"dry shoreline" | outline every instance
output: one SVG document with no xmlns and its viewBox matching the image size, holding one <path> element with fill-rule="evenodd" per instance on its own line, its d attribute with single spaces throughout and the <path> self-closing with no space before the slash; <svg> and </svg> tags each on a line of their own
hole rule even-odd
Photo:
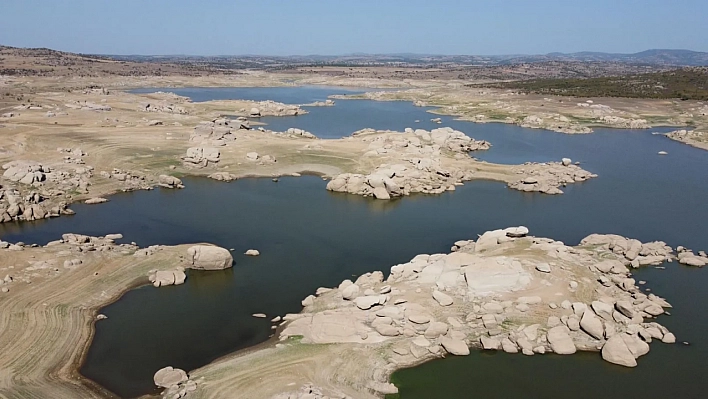
<svg viewBox="0 0 708 399">
<path fill-rule="evenodd" d="M 95 173 L 117 167 L 125 171 L 138 171 L 144 178 L 136 177 L 134 186 L 130 186 L 124 181 L 86 177 L 92 185 L 87 193 L 75 193 L 63 200 L 69 203 L 129 190 L 153 187 L 160 182 L 158 174 L 206 176 L 216 171 L 230 173 L 236 177 L 269 177 L 308 173 L 332 178 L 347 171 L 371 177 L 381 164 L 396 164 L 405 161 L 403 147 L 370 159 L 362 156 L 369 149 L 369 143 L 358 139 L 312 140 L 301 138 L 266 136 L 255 131 L 241 132 L 237 140 L 219 148 L 223 151 L 218 165 L 200 169 L 185 168 L 179 161 L 186 148 L 201 144 L 187 140 L 195 124 L 204 119 L 215 120 L 227 110 L 250 107 L 255 103 L 237 100 L 201 103 L 175 103 L 188 109 L 186 116 L 167 112 L 145 113 L 134 110 L 139 99 L 167 103 L 173 100 L 164 96 L 137 95 L 120 92 L 112 97 L 97 93 L 64 93 L 55 88 L 58 83 L 37 79 L 39 89 L 48 91 L 32 94 L 33 101 L 55 108 L 68 101 L 89 101 L 98 104 L 105 100 L 114 107 L 110 112 L 71 111 L 69 116 L 44 117 L 48 109 L 18 111 L 20 115 L 0 120 L 5 126 L 0 132 L 0 137 L 8 143 L 0 147 L 0 162 L 28 158 L 65 170 L 86 164 L 62 164 L 63 154 L 56 154 L 55 147 L 80 146 L 89 154 L 81 158 L 95 167 Z M 94 323 L 97 310 L 116 301 L 129 290 L 147 283 L 147 271 L 159 262 L 175 262 L 184 246 L 166 247 L 136 264 L 132 254 L 109 258 L 105 265 L 88 260 L 79 268 L 51 277 L 31 277 L 32 284 L 12 283 L 10 293 L 0 296 L 3 307 L 10 306 L 27 319 L 34 317 L 47 319 L 28 321 L 24 334 L 44 336 L 43 330 L 70 331 L 62 336 L 52 335 L 56 345 L 43 345 L 46 356 L 29 370 L 18 379 L 13 370 L 0 368 L 0 393 L 8 397 L 114 397 L 111 393 L 78 373 L 95 333 Z M 345 358 L 365 365 L 370 356 L 353 343 L 293 345 L 275 349 L 273 339 L 261 344 L 227 355 L 192 373 L 196 378 L 205 377 L 204 384 L 189 397 L 219 397 L 233 388 L 264 390 L 254 392 L 276 394 L 316 379 L 324 389 L 360 397 L 376 397 L 365 385 L 341 386 L 336 379 L 348 380 L 347 372 L 355 371 L 344 367 L 335 371 L 317 364 L 317 360 Z M 515 169 L 521 165 L 498 165 L 454 158 L 454 153 L 443 153 L 437 156 L 445 169 L 475 172 L 468 176 L 461 175 L 460 182 L 479 179 L 512 183 L 519 178 Z M 233 79 L 154 79 L 153 82 L 174 81 L 193 87 L 189 82 L 215 87 L 236 82 L 252 87 L 256 85 L 271 86 L 278 83 L 282 77 L 260 76 L 253 80 Z M 42 260 L 31 256 L 54 258 L 63 244 L 56 246 L 11 251 L 0 249 L 3 254 L 11 254 L 7 262 L 23 262 Z M 7 313 L 0 315 L 0 329 L 14 333 L 0 335 L 0 347 L 11 347 L 17 332 Z M 274 155 L 280 164 L 248 163 L 245 158 L 247 150 Z M 13 352 L 38 350 L 20 345 L 0 354 L 0 364 L 14 364 L 19 361 Z M 380 375 L 361 375 L 381 382 L 393 372 L 379 360 Z M 276 369 L 288 370 L 274 376 L 269 388 L 262 383 L 262 372 Z M 113 278 L 95 286 L 84 283 L 94 280 L 93 272 L 112 274 Z M 57 321 L 48 311 L 66 312 L 74 303 L 71 316 Z M 370 137 L 388 141 L 394 132 L 373 132 Z M 150 119 L 163 119 L 164 125 L 147 126 Z M 432 82 L 418 82 L 415 87 L 432 88 Z M 454 96 L 454 92 L 442 88 L 440 96 Z M 42 289 L 46 295 L 38 299 L 33 293 Z M 252 362 L 263 365 L 265 369 L 249 368 Z M 73 83 L 79 85 L 101 79 L 87 79 Z M 309 145 L 321 145 L 323 149 L 302 149 Z M 41 302 L 44 297 L 52 305 L 45 309 Z M 418 359 L 408 366 L 422 363 L 428 359 Z M 104 117 L 111 117 L 122 122 L 106 121 Z M 67 278 L 76 271 L 80 278 Z M 450 189 L 442 186 L 429 191 Z M 331 84 L 347 83 L 335 79 Z M 457 116 L 464 118 L 465 112 L 457 112 Z M 59 286 L 69 289 L 57 292 Z M 299 385 L 291 386 L 289 378 Z M 120 91 L 129 86 L 118 85 Z M 407 133 L 410 141 L 415 133 Z"/>
<path fill-rule="evenodd" d="M 680 129 L 666 134 L 664 135 L 675 141 L 677 141 L 689 145 L 696 148 L 702 149 L 708 151 L 708 133 L 695 130 Z"/>
<path fill-rule="evenodd" d="M 144 251 L 127 244 L 114 244 L 111 239 L 94 238 L 89 245 L 97 250 L 88 252 L 79 250 L 82 245 L 70 237 L 63 242 L 41 247 L 1 250 L 13 264 L 29 263 L 31 268 L 12 270 L 14 281 L 10 285 L 11 292 L 2 298 L 5 309 L 15 309 L 0 316 L 0 345 L 16 349 L 0 353 L 2 363 L 13 367 L 0 370 L 0 392 L 7 397 L 42 398 L 50 392 L 53 397 L 115 397 L 78 373 L 95 331 L 94 326 L 98 309 L 116 301 L 128 290 L 147 283 L 148 270 L 183 263 L 187 245 L 151 247 Z M 439 350 L 414 358 L 401 359 L 390 364 L 391 355 L 382 356 L 393 348 L 385 339 L 365 346 L 331 330 L 332 338 L 316 334 L 297 320 L 328 308 L 332 318 L 341 310 L 348 319 L 352 302 L 341 300 L 342 285 L 337 290 L 318 290 L 318 296 L 304 302 L 303 313 L 285 316 L 288 321 L 274 332 L 281 336 L 224 356 L 190 373 L 190 378 L 198 382 L 198 390 L 188 396 L 198 398 L 218 398 L 236 389 L 250 397 L 269 397 L 311 383 L 328 392 L 356 397 L 374 398 L 391 387 L 384 382 L 395 370 L 416 365 L 441 355 Z M 523 238 L 523 230 L 514 230 L 512 238 L 492 242 L 484 236 L 476 241 L 456 242 L 456 253 L 482 262 L 488 256 L 518 257 L 525 264 L 538 268 L 539 261 L 558 248 L 572 248 L 548 239 Z M 570 250 L 571 258 L 562 258 L 563 262 L 592 264 L 594 257 L 606 260 L 609 253 L 624 259 L 622 253 L 607 252 L 606 243 L 626 242 L 621 237 L 596 235 L 587 238 L 580 246 Z M 419 302 L 439 320 L 445 320 L 438 312 L 449 310 L 426 298 L 427 293 L 417 294 L 401 285 L 406 283 L 403 265 L 393 266 L 388 282 L 392 295 L 405 295 L 408 303 Z M 8 322 L 8 314 L 23 313 L 32 308 L 32 314 L 54 313 L 68 306 L 78 312 L 72 317 L 63 317 L 42 327 Z M 642 244 L 650 252 L 663 254 L 640 256 L 638 261 L 660 262 L 672 256 L 661 243 Z M 581 285 L 569 291 L 583 301 L 591 299 L 582 279 L 588 272 L 577 266 L 570 270 Z M 366 273 L 355 282 L 363 288 L 381 281 L 384 274 Z M 514 290 L 514 297 L 530 292 L 548 299 L 551 292 L 532 284 L 529 291 Z M 580 350 L 599 350 L 584 334 L 576 344 Z M 532 306 L 531 319 L 542 323 L 548 312 Z M 622 290 L 633 290 L 621 277 L 613 291 L 623 296 Z M 63 259 L 82 259 L 78 266 L 59 268 Z M 554 285 L 559 289 L 572 280 L 562 276 Z M 517 250 L 530 245 L 535 250 L 528 256 Z M 32 351 L 41 353 L 41 358 L 25 357 Z M 65 333 L 65 328 L 78 329 L 82 334 Z M 15 337 L 18 333 L 31 335 L 20 341 Z M 23 370 L 19 381 L 13 370 Z M 331 304 L 323 307 L 317 303 L 324 300 Z M 46 337 L 46 330 L 55 332 L 51 338 Z M 65 289 L 56 293 L 58 284 Z M 18 352 L 26 355 L 18 359 Z M 339 380 L 345 376 L 347 384 Z M 554 302 L 560 300 L 553 294 Z"/>
<path fill-rule="evenodd" d="M 94 326 L 98 309 L 118 300 L 130 289 L 147 284 L 147 271 L 167 263 L 179 263 L 179 256 L 186 250 L 186 246 L 162 247 L 149 256 L 136 256 L 137 246 L 113 244 L 110 240 L 97 239 L 92 244 L 98 249 L 87 252 L 77 249 L 83 245 L 72 242 L 54 244 L 43 247 L 15 249 L 2 249 L 4 274 L 11 276 L 13 281 L 4 285 L 10 291 L 2 294 L 1 300 L 4 311 L 0 317 L 0 347 L 6 348 L 0 354 L 0 393 L 9 398 L 71 397 L 75 398 L 116 397 L 79 373 L 95 331 Z M 82 261 L 75 265 L 63 263 L 74 259 Z"/>
</svg>

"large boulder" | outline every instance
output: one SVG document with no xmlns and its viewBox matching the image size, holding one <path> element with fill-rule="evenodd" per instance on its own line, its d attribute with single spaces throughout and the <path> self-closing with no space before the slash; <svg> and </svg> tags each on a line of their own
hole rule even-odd
<svg viewBox="0 0 708 399">
<path fill-rule="evenodd" d="M 183 187 L 182 181 L 178 178 L 173 176 L 165 175 L 160 175 L 158 179 L 159 184 L 164 187 L 171 188 L 179 188 Z"/>
<path fill-rule="evenodd" d="M 233 263 L 233 258 L 229 251 L 223 248 L 217 246 L 203 245 L 196 245 L 191 247 L 187 250 L 188 254 L 188 259 L 191 265 L 190 268 L 201 270 L 220 270 L 232 267 Z"/>
<path fill-rule="evenodd" d="M 637 364 L 636 359 L 625 342 L 622 335 L 627 335 L 625 334 L 618 334 L 609 338 L 602 348 L 601 352 L 602 358 L 606 361 L 627 367 L 635 367 Z"/>
<path fill-rule="evenodd" d="M 154 375 L 154 382 L 156 386 L 164 388 L 169 388 L 173 386 L 177 385 L 188 380 L 188 377 L 185 371 L 168 366 L 157 371 Z"/>
<path fill-rule="evenodd" d="M 456 339 L 444 336 L 440 338 L 440 342 L 444 349 L 449 353 L 454 355 L 463 356 L 471 354 L 469 348 L 463 340 Z"/>
<path fill-rule="evenodd" d="M 602 322 L 595 314 L 595 313 L 587 309 L 582 316 L 579 326 L 588 334 L 594 338 L 600 340 L 604 338 L 604 326 Z"/>
<path fill-rule="evenodd" d="M 576 348 L 574 343 L 572 339 L 569 335 L 569 330 L 566 326 L 562 325 L 561 326 L 557 326 L 550 329 L 547 334 L 547 338 L 553 352 L 560 354 L 572 354 L 576 352 Z"/>
<path fill-rule="evenodd" d="M 108 199 L 100 197 L 94 197 L 96 198 L 91 198 L 84 201 L 85 204 L 98 204 L 108 202 Z"/>
</svg>

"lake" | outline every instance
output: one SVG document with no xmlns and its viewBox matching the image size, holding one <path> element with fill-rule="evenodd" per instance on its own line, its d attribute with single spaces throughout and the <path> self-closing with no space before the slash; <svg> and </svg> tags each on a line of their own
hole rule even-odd
<svg viewBox="0 0 708 399">
<path fill-rule="evenodd" d="M 183 179 L 186 190 L 159 190 L 117 194 L 102 206 L 72 205 L 77 215 L 28 223 L 0 224 L 0 235 L 4 240 L 43 244 L 68 232 L 95 235 L 119 233 L 142 246 L 206 242 L 234 249 L 235 268 L 218 272 L 189 271 L 186 285 L 158 289 L 148 286 L 129 291 L 119 301 L 100 310 L 110 318 L 100 322 L 81 373 L 125 398 L 154 391 L 152 377 L 156 370 L 169 364 L 189 371 L 236 350 L 265 341 L 271 332 L 269 319 L 252 318 L 254 312 L 272 316 L 301 311 L 300 300 L 322 286 L 335 286 L 342 280 L 407 261 L 417 254 L 447 252 L 455 240 L 474 239 L 486 230 L 519 225 L 529 226 L 532 234 L 575 244 L 590 233 L 616 233 L 645 241 L 660 240 L 697 249 L 708 249 L 708 153 L 650 133 L 669 129 L 655 129 L 638 131 L 603 129 L 588 135 L 568 135 L 501 124 L 477 124 L 444 117 L 441 126 L 430 122 L 435 116 L 407 102 L 377 102 L 366 100 L 337 100 L 335 107 L 311 107 L 305 116 L 261 119 L 275 130 L 299 127 L 323 137 L 341 137 L 365 127 L 396 130 L 449 126 L 492 143 L 492 150 L 471 154 L 488 162 L 509 163 L 556 160 L 569 156 L 600 177 L 564 188 L 565 194 L 560 196 L 515 192 L 496 182 L 476 181 L 442 195 L 416 195 L 388 202 L 325 191 L 326 182 L 317 177 L 283 178 L 276 184 L 267 179 L 243 179 L 230 183 L 194 178 Z M 434 361 L 394 374 L 401 398 L 554 397 L 570 394 L 580 397 L 701 397 L 708 386 L 702 376 L 708 373 L 708 342 L 703 333 L 708 326 L 708 317 L 702 309 L 708 303 L 707 272 L 671 263 L 665 270 L 643 269 L 636 274 L 649 283 L 645 286 L 665 297 L 676 307 L 659 320 L 690 346 L 654 344 L 636 369 L 626 369 L 603 362 L 597 353 L 564 357 L 551 355 L 529 357 L 475 352 L 466 357 Z M 352 92 L 341 88 L 279 88 L 164 89 L 202 101 L 218 98 L 268 99 L 299 104 L 325 100 L 328 95 Z M 261 251 L 259 258 L 240 255 L 250 247 Z"/>
</svg>

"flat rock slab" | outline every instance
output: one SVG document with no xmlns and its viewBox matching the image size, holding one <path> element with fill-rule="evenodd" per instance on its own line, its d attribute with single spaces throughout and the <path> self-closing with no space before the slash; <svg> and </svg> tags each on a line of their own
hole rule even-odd
<svg viewBox="0 0 708 399">
<path fill-rule="evenodd" d="M 499 339 L 494 338 L 485 336 L 482 336 L 480 339 L 481 344 L 484 350 L 498 350 L 500 346 L 501 343 Z"/>
<path fill-rule="evenodd" d="M 551 273 L 551 268 L 549 264 L 547 263 L 540 263 L 536 265 L 536 270 L 537 270 L 544 273 Z"/>
<path fill-rule="evenodd" d="M 441 337 L 440 342 L 444 349 L 450 354 L 462 356 L 469 355 L 470 353 L 469 347 L 467 345 L 463 340 L 455 339 L 447 337 Z"/>
<path fill-rule="evenodd" d="M 379 295 L 375 295 L 371 296 L 363 296 L 355 298 L 354 301 L 355 305 L 360 309 L 365 310 L 369 309 L 374 306 L 379 304 L 381 299 Z"/>
<path fill-rule="evenodd" d="M 433 298 L 442 306 L 449 306 L 453 304 L 453 298 L 448 295 L 436 290 L 436 291 L 433 292 Z"/>
</svg>

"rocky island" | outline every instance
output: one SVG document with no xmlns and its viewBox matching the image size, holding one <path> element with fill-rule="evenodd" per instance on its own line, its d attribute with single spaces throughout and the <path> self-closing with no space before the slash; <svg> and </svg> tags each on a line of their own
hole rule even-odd
<svg viewBox="0 0 708 399">
<path fill-rule="evenodd" d="M 473 349 L 498 350 L 532 356 L 547 353 L 572 354 L 578 351 L 598 351 L 605 361 L 629 367 L 637 366 L 637 359 L 649 351 L 651 342 L 674 343 L 677 337 L 653 319 L 672 307 L 663 297 L 640 292 L 630 270 L 678 259 L 674 251 L 663 242 L 645 243 L 615 235 L 590 235 L 574 248 L 552 239 L 530 236 L 525 226 L 485 232 L 480 238 L 455 242 L 448 254 L 418 254 L 408 263 L 392 266 L 387 275 L 377 270 L 331 288 L 322 287 L 302 301 L 303 312 L 277 316 L 279 343 L 268 344 L 260 350 L 229 356 L 203 368 L 189 372 L 161 370 L 155 376 L 156 385 L 165 387 L 167 397 L 220 397 L 225 390 L 238 390 L 258 398 L 279 395 L 296 381 L 297 389 L 312 382 L 327 397 L 372 397 L 397 391 L 387 380 L 392 371 L 447 354 L 465 356 Z M 84 380 L 77 385 L 73 368 L 90 341 L 92 324 L 101 320 L 95 309 L 119 296 L 124 288 L 153 281 L 163 284 L 164 264 L 180 265 L 178 271 L 191 268 L 211 270 L 231 267 L 233 260 L 228 250 L 211 246 L 157 246 L 141 249 L 131 245 L 113 243 L 115 238 L 70 234 L 43 247 L 26 247 L 19 243 L 0 250 L 10 266 L 5 268 L 3 307 L 25 316 L 9 318 L 10 312 L 3 312 L 1 344 L 10 349 L 0 353 L 1 360 L 23 375 L 21 380 L 8 374 L 12 389 L 37 397 L 49 392 L 75 397 L 93 397 L 101 389 Z M 22 339 L 23 345 L 8 345 L 26 331 L 39 339 Z M 59 284 L 65 287 L 60 296 L 51 294 Z M 708 263 L 704 255 L 694 255 Z"/>
</svg>

